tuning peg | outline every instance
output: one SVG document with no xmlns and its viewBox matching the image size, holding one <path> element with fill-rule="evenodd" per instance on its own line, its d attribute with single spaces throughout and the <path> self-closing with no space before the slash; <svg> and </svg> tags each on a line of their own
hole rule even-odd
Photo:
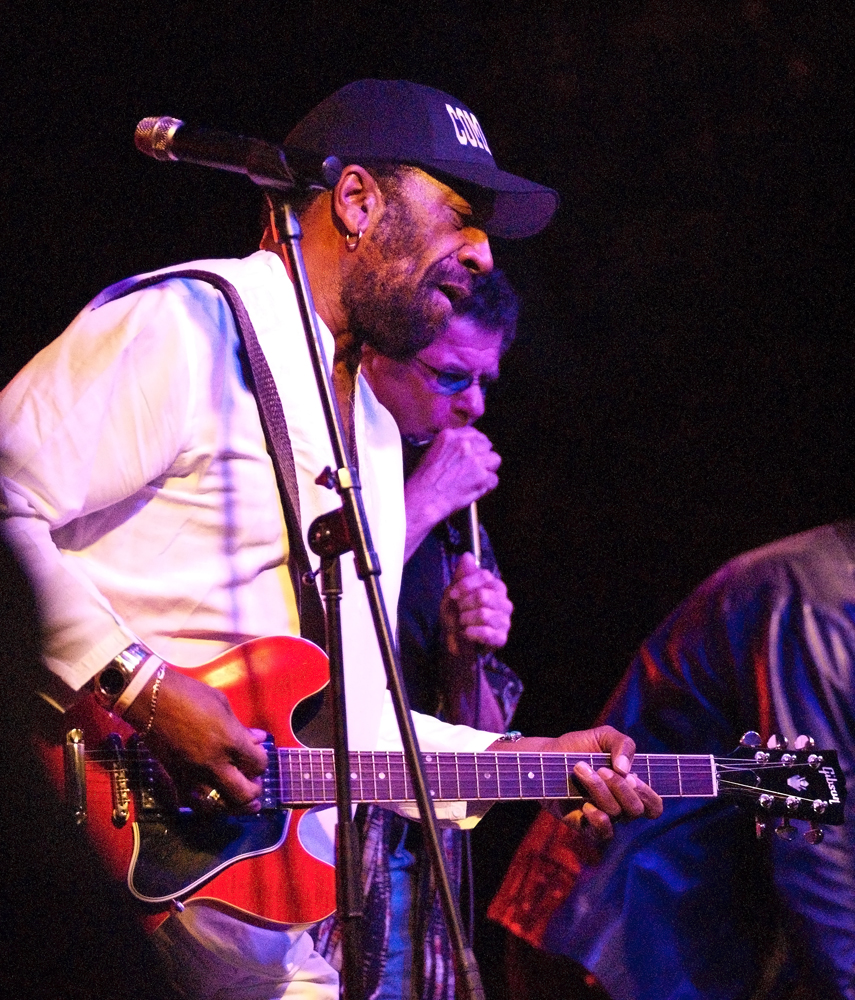
<svg viewBox="0 0 855 1000">
<path fill-rule="evenodd" d="M 761 746 L 762 742 L 760 735 L 754 731 L 749 731 L 744 734 L 740 740 L 740 745 L 746 747 L 755 748 Z"/>
<path fill-rule="evenodd" d="M 784 818 L 779 826 L 775 830 L 776 835 L 783 840 L 788 841 L 792 841 L 795 837 L 797 832 L 790 822 L 789 818 Z"/>
<path fill-rule="evenodd" d="M 811 821 L 809 830 L 804 833 L 804 838 L 809 844 L 814 845 L 821 843 L 824 837 L 824 831 L 821 825 L 815 821 Z"/>
<path fill-rule="evenodd" d="M 766 745 L 768 749 L 786 749 L 788 746 L 788 741 L 786 737 L 773 734 L 767 741 Z"/>
<path fill-rule="evenodd" d="M 811 736 L 802 734 L 802 735 L 797 736 L 794 742 L 794 746 L 796 750 L 812 749 L 816 746 L 815 741 Z"/>
</svg>

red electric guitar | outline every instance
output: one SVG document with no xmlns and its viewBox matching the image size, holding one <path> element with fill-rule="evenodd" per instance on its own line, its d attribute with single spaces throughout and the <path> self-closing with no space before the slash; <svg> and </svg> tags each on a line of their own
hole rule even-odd
<svg viewBox="0 0 855 1000">
<path fill-rule="evenodd" d="M 224 691 L 243 723 L 279 734 L 279 746 L 269 740 L 261 813 L 249 817 L 181 809 L 166 775 L 130 728 L 86 698 L 62 718 L 62 733 L 44 746 L 44 755 L 54 780 L 116 877 L 126 880 L 131 894 L 153 915 L 165 915 L 171 906 L 190 897 L 218 900 L 219 905 L 250 914 L 267 924 L 315 922 L 335 909 L 334 868 L 307 851 L 309 821 L 301 838 L 301 827 L 313 805 L 336 802 L 332 750 L 305 748 L 292 733 L 292 715 L 298 703 L 321 690 L 329 679 L 326 655 L 313 644 L 295 637 L 272 637 L 251 640 L 186 673 Z M 632 771 L 664 798 L 727 796 L 750 804 L 762 814 L 809 820 L 829 824 L 843 823 L 844 783 L 835 752 L 809 748 L 792 751 L 744 746 L 727 758 L 700 755 L 636 754 Z M 571 777 L 574 765 L 582 759 L 595 768 L 608 764 L 608 755 L 512 752 L 424 754 L 428 782 L 436 801 L 579 798 Z M 353 801 L 396 803 L 415 799 L 401 753 L 359 751 L 351 753 Z"/>
</svg>

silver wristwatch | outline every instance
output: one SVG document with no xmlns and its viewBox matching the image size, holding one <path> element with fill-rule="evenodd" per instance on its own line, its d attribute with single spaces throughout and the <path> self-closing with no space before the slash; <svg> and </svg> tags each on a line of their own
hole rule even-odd
<svg viewBox="0 0 855 1000">
<path fill-rule="evenodd" d="M 106 709 L 111 709 L 127 687 L 132 677 L 141 664 L 151 656 L 150 650 L 140 644 L 133 643 L 115 656 L 92 680 L 92 691 L 99 704 Z"/>
</svg>

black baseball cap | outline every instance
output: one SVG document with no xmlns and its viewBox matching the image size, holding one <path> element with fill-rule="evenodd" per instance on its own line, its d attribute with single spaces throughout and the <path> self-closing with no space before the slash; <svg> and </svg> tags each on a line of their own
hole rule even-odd
<svg viewBox="0 0 855 1000">
<path fill-rule="evenodd" d="M 419 167 L 447 182 L 458 179 L 495 193 L 492 215 L 484 227 L 488 235 L 509 238 L 529 237 L 544 229 L 559 205 L 559 196 L 554 190 L 498 169 L 478 118 L 456 98 L 433 88 L 406 81 L 364 79 L 350 83 L 326 98 L 302 119 L 284 141 L 286 152 L 291 149 L 319 157 L 336 156 L 344 163 L 401 163 Z"/>
</svg>

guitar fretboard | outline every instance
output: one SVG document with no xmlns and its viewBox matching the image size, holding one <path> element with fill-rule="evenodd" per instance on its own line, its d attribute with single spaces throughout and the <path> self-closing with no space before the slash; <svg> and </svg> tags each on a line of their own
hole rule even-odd
<svg viewBox="0 0 855 1000">
<path fill-rule="evenodd" d="M 578 798 L 580 794 L 573 782 L 572 773 L 576 762 L 584 761 L 595 770 L 610 763 L 607 754 L 532 753 L 507 751 L 472 753 L 424 753 L 426 779 L 432 796 L 436 801 Z M 278 749 L 269 774 L 268 792 L 282 804 L 317 804 L 336 801 L 333 750 Z M 664 798 L 715 797 L 718 793 L 714 759 L 707 755 L 638 754 L 633 761 L 632 772 Z M 351 793 L 355 802 L 402 802 L 415 800 L 414 790 L 401 752 L 357 751 L 351 753 Z"/>
</svg>

